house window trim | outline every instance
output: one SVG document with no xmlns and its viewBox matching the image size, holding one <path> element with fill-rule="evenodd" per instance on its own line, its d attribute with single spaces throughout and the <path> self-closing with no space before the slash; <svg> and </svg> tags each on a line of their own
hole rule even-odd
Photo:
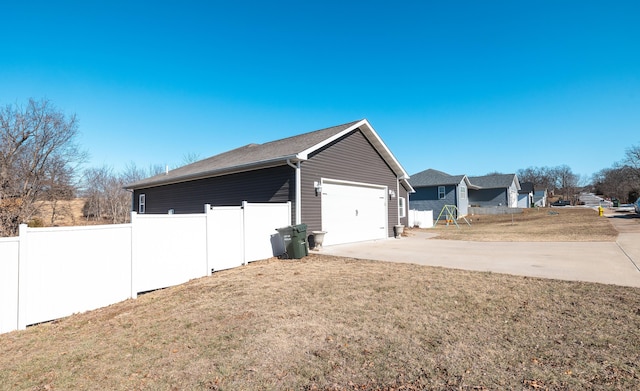
<svg viewBox="0 0 640 391">
<path fill-rule="evenodd" d="M 398 197 L 398 214 L 399 218 L 405 218 L 406 216 L 406 201 L 405 197 Z"/>
<path fill-rule="evenodd" d="M 439 200 L 443 200 L 446 199 L 446 187 L 444 186 L 438 186 L 438 198 Z"/>
<path fill-rule="evenodd" d="M 466 186 L 460 186 L 459 189 L 460 196 L 460 200 L 464 200 L 467 199 L 467 194 L 468 194 Z"/>
<path fill-rule="evenodd" d="M 145 214 L 146 210 L 146 196 L 143 192 L 142 194 L 139 194 L 138 207 L 138 213 L 141 214 Z"/>
</svg>

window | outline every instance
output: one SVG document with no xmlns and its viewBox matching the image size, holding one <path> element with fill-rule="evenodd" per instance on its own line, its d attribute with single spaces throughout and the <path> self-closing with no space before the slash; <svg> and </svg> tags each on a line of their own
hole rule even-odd
<svg viewBox="0 0 640 391">
<path fill-rule="evenodd" d="M 406 217 L 406 209 L 405 198 L 403 197 L 399 197 L 398 200 L 398 212 L 399 218 L 403 218 Z"/>
<path fill-rule="evenodd" d="M 138 212 L 140 214 L 144 214 L 145 212 L 145 194 L 141 194 L 139 195 Z"/>
<path fill-rule="evenodd" d="M 466 186 L 460 186 L 459 190 L 460 194 L 460 199 L 463 200 L 467 198 L 467 190 Z"/>
<path fill-rule="evenodd" d="M 438 198 L 441 199 L 445 199 L 446 197 L 445 186 L 438 186 Z"/>
</svg>

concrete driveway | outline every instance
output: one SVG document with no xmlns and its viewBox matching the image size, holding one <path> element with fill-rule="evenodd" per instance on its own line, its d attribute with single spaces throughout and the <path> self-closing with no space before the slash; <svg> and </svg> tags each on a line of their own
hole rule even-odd
<svg viewBox="0 0 640 391">
<path fill-rule="evenodd" d="M 394 262 L 407 263 L 477 271 L 484 271 L 525 276 L 566 280 L 594 282 L 634 287 L 640 287 L 640 220 L 636 215 L 610 212 L 606 216 L 620 233 L 616 242 L 476 242 L 432 239 L 435 235 L 426 230 L 422 230 L 409 237 L 330 246 L 322 249 L 321 254 Z"/>
</svg>

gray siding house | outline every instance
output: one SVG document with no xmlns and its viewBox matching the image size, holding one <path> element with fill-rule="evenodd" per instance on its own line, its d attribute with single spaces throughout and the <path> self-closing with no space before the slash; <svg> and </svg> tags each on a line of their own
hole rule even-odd
<svg viewBox="0 0 640 391">
<path fill-rule="evenodd" d="M 395 224 L 408 224 L 406 211 L 408 194 L 414 190 L 408 182 L 409 176 L 367 120 L 353 122 L 262 144 L 250 144 L 125 186 L 133 192 L 133 210 L 139 213 L 202 213 L 206 203 L 215 206 L 238 206 L 244 201 L 257 203 L 292 202 L 292 222 L 307 224 L 307 232 L 318 230 L 328 231 L 323 244 L 327 245 L 392 237 Z"/>
<path fill-rule="evenodd" d="M 469 202 L 470 206 L 487 207 L 498 207 L 500 206 L 514 208 L 518 208 L 518 192 L 521 188 L 516 174 L 493 174 L 489 175 L 469 178 L 470 182 L 478 187 L 477 189 L 470 189 L 469 194 Z"/>
<path fill-rule="evenodd" d="M 477 187 L 470 183 L 469 178 L 465 175 L 450 175 L 441 171 L 432 169 L 428 169 L 421 172 L 411 175 L 410 182 L 411 186 L 415 189 L 415 193 L 410 194 L 409 205 L 411 210 L 432 210 L 434 214 L 434 220 L 442 210 L 445 205 L 455 205 L 459 214 L 457 217 L 467 216 L 468 212 L 469 201 L 468 197 L 469 189 L 476 189 Z"/>
<path fill-rule="evenodd" d="M 534 186 L 533 182 L 521 182 L 521 188 L 518 192 L 518 204 L 517 202 L 519 208 L 529 208 L 533 206 L 534 194 L 535 193 Z"/>
<path fill-rule="evenodd" d="M 534 201 L 534 206 L 539 207 L 546 207 L 547 205 L 547 190 L 545 189 L 543 190 L 538 190 L 534 192 L 533 203 Z"/>
</svg>

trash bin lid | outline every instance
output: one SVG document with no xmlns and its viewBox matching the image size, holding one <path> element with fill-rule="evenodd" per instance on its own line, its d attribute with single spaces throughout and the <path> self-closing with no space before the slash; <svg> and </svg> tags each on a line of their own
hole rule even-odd
<svg viewBox="0 0 640 391">
<path fill-rule="evenodd" d="M 307 228 L 307 225 L 305 224 L 299 224 L 291 227 L 299 232 L 306 232 Z"/>
</svg>

